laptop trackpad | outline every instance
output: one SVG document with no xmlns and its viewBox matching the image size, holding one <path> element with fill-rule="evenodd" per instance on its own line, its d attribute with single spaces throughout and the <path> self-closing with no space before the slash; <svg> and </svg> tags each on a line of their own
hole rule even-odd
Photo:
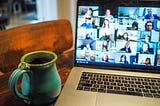
<svg viewBox="0 0 160 106">
<path fill-rule="evenodd" d="M 121 95 L 117 94 L 103 93 L 98 93 L 97 96 L 96 106 L 153 106 L 154 103 L 154 106 L 159 106 L 160 102 L 159 99 L 157 99 L 146 97 L 135 96 Z"/>
</svg>

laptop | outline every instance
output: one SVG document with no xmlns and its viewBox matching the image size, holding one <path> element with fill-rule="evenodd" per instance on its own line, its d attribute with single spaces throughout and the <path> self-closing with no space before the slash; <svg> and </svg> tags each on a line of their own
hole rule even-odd
<svg viewBox="0 0 160 106">
<path fill-rule="evenodd" d="M 117 0 L 113 1 L 87 0 L 78 0 L 77 3 L 77 13 L 76 24 L 75 45 L 74 66 L 63 88 L 61 93 L 56 102 L 55 106 L 160 106 L 160 41 L 160 31 L 151 27 L 149 34 L 146 30 L 145 25 L 148 21 L 152 21 L 151 25 L 155 20 L 158 24 L 160 20 L 156 17 L 155 19 L 144 18 L 148 14 L 147 9 L 152 9 L 153 14 L 160 17 L 160 3 L 155 1 L 150 2 L 148 1 L 138 1 L 134 2 L 126 3 L 126 0 L 124 2 L 120 2 Z M 146 31 L 146 35 L 143 33 L 143 37 L 141 33 Z M 157 39 L 152 38 L 156 36 Z M 155 32 L 153 36 L 153 31 Z M 136 23 L 133 25 L 131 24 Z"/>
</svg>

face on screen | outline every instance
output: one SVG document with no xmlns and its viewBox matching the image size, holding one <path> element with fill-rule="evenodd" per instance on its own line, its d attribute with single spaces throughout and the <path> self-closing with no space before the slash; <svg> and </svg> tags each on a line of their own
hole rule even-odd
<svg viewBox="0 0 160 106">
<path fill-rule="evenodd" d="M 117 14 L 116 16 L 112 15 L 112 11 L 108 8 L 104 11 L 98 6 L 79 6 L 78 9 L 76 37 L 76 57 L 77 63 L 84 63 L 107 64 L 119 64 L 143 66 L 145 65 L 150 66 L 160 66 L 160 29 L 160 8 L 150 7 L 124 7 L 122 6 L 118 7 Z"/>
</svg>

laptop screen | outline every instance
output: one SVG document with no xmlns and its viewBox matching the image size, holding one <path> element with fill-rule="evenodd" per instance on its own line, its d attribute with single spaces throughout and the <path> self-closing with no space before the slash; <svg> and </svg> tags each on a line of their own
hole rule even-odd
<svg viewBox="0 0 160 106">
<path fill-rule="evenodd" d="M 111 8 L 101 7 L 102 5 L 99 3 L 98 5 L 92 4 L 94 5 L 78 5 L 77 8 L 76 34 L 76 39 L 75 44 L 76 42 L 75 53 L 75 63 L 82 65 L 89 65 L 106 67 L 119 68 L 126 68 L 159 69 L 160 67 L 160 7 L 148 6 L 128 6 L 118 5 L 115 9 L 113 15 Z"/>
</svg>

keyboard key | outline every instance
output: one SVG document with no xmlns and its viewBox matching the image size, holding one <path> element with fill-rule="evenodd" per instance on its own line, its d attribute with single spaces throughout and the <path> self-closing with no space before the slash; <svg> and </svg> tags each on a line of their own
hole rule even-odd
<svg viewBox="0 0 160 106">
<path fill-rule="evenodd" d="M 143 89 L 141 90 L 145 93 L 149 93 L 149 90 L 147 89 Z"/>
<path fill-rule="evenodd" d="M 160 94 L 154 94 L 152 95 L 156 98 L 160 98 Z"/>
<path fill-rule="evenodd" d="M 131 80 L 127 82 L 131 83 L 129 84 L 135 84 L 135 82 Z"/>
<path fill-rule="evenodd" d="M 126 84 L 125 82 L 124 86 L 126 87 L 130 87 L 130 84 Z"/>
<path fill-rule="evenodd" d="M 152 86 L 152 89 L 158 90 L 158 86 Z"/>
<path fill-rule="evenodd" d="M 114 79 L 109 79 L 110 82 L 114 82 Z"/>
<path fill-rule="evenodd" d="M 92 79 L 91 84 L 96 84 L 96 81 L 93 81 Z"/>
<path fill-rule="evenodd" d="M 137 85 L 133 84 L 131 84 L 132 89 L 133 88 L 137 88 Z"/>
<path fill-rule="evenodd" d="M 144 93 L 144 96 L 147 97 L 153 97 L 152 94 L 146 93 Z"/>
<path fill-rule="evenodd" d="M 148 85 L 148 82 L 142 82 L 143 85 Z"/>
<path fill-rule="evenodd" d="M 88 80 L 80 80 L 81 85 L 82 84 L 86 84 L 91 82 Z"/>
<path fill-rule="evenodd" d="M 153 93 L 157 93 L 157 91 L 156 90 L 152 90 L 151 88 L 150 92 Z"/>
<path fill-rule="evenodd" d="M 127 91 L 127 87 L 121 87 L 121 90 L 126 91 Z"/>
<path fill-rule="evenodd" d="M 107 89 L 113 89 L 113 86 L 107 86 Z"/>
<path fill-rule="evenodd" d="M 105 89 L 106 89 L 106 85 L 101 85 L 100 88 Z"/>
<path fill-rule="evenodd" d="M 96 92 L 97 92 L 97 88 L 91 88 L 91 91 Z"/>
<path fill-rule="evenodd" d="M 98 81 L 97 84 L 103 84 L 103 81 Z"/>
<path fill-rule="evenodd" d="M 120 83 L 122 81 L 120 80 L 115 80 L 115 82 Z"/>
<path fill-rule="evenodd" d="M 124 80 L 121 81 L 124 83 L 128 83 L 128 81 Z"/>
<path fill-rule="evenodd" d="M 150 85 L 154 86 L 155 84 L 156 83 L 149 82 L 149 86 Z"/>
<path fill-rule="evenodd" d="M 93 84 L 85 83 L 79 83 L 82 84 L 84 86 L 86 86 L 91 87 L 92 85 Z"/>
<path fill-rule="evenodd" d="M 111 82 L 111 85 L 116 86 L 117 84 L 115 82 Z"/>
<path fill-rule="evenodd" d="M 90 87 L 84 87 L 85 92 L 86 91 L 90 91 Z"/>
<path fill-rule="evenodd" d="M 117 86 L 123 86 L 123 83 L 117 83 Z"/>
<path fill-rule="evenodd" d="M 138 88 L 134 90 L 137 92 L 142 92 L 142 90 Z"/>
<path fill-rule="evenodd" d="M 96 84 L 94 85 L 93 86 L 93 87 L 98 88 L 100 87 L 98 86 L 100 85 Z"/>
<path fill-rule="evenodd" d="M 99 90 L 98 88 L 98 92 L 106 92 L 106 89 L 104 89 L 100 88 Z"/>
<path fill-rule="evenodd" d="M 79 86 L 78 85 L 77 90 L 83 90 L 83 86 Z"/>
<path fill-rule="evenodd" d="M 116 90 L 120 90 L 120 87 L 116 86 L 113 88 Z"/>
<path fill-rule="evenodd" d="M 104 85 L 110 85 L 110 83 L 108 82 L 104 82 Z"/>
<path fill-rule="evenodd" d="M 151 86 L 145 86 L 146 89 L 151 89 Z"/>
<path fill-rule="evenodd" d="M 135 83 L 140 85 L 141 83 L 142 82 L 136 81 Z"/>
<path fill-rule="evenodd" d="M 157 82 L 157 80 L 153 79 L 149 80 L 152 82 Z"/>
<path fill-rule="evenodd" d="M 138 85 L 138 88 L 144 88 L 144 86 L 142 85 Z"/>
<path fill-rule="evenodd" d="M 128 88 L 129 91 L 134 92 L 134 88 Z"/>
<path fill-rule="evenodd" d="M 83 76 L 82 75 L 81 79 L 86 79 L 84 80 L 89 79 L 89 77 Z"/>
</svg>

